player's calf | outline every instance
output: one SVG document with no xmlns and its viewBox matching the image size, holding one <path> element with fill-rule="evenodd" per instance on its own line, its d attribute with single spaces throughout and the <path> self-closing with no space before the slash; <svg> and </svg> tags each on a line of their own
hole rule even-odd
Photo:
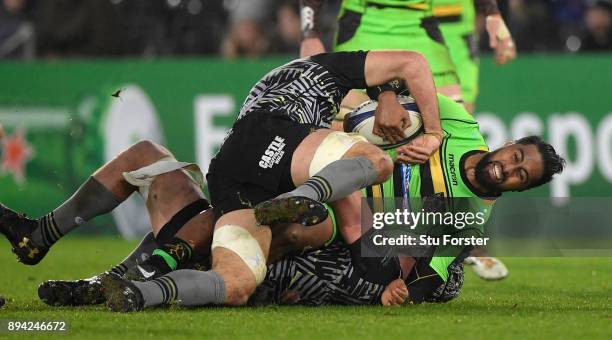
<svg viewBox="0 0 612 340">
<path fill-rule="evenodd" d="M 30 219 L 3 206 L 0 207 L 0 233 L 4 234 L 11 244 L 13 251 L 17 256 L 19 261 L 25 264 L 34 265 L 40 262 L 44 258 L 50 247 L 66 234 L 95 217 L 112 211 L 136 189 L 129 185 L 122 177 L 123 172 L 132 170 L 141 166 L 145 163 L 149 164 L 171 154 L 161 146 L 148 141 L 142 141 L 133 145 L 95 172 L 68 200 L 48 214 L 37 220 Z"/>
</svg>

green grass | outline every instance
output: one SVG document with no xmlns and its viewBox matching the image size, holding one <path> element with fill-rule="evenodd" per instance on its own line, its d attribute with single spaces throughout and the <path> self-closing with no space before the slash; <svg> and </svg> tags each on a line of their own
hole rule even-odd
<svg viewBox="0 0 612 340">
<path fill-rule="evenodd" d="M 49 279 L 71 279 L 91 276 L 118 262 L 136 243 L 108 238 L 69 238 L 60 242 L 39 266 L 29 267 L 16 263 L 4 240 L 0 241 L 0 291 L 7 299 L 7 304 L 0 312 L 0 319 L 41 320 L 67 320 L 71 329 L 65 336 L 84 338 L 134 338 L 157 337 L 249 339 L 266 338 L 359 338 L 465 338 L 609 338 L 612 334 L 612 258 L 505 258 L 511 274 L 505 281 L 485 282 L 476 277 L 468 269 L 465 285 L 460 298 L 447 304 L 427 304 L 397 308 L 343 306 L 319 308 L 307 307 L 217 308 L 183 309 L 177 308 L 149 310 L 141 313 L 119 314 L 108 312 L 102 307 L 50 308 L 38 300 L 36 289 L 40 282 Z M 24 337 L 23 333 L 10 335 Z M 49 333 L 37 333 L 41 337 Z"/>
</svg>

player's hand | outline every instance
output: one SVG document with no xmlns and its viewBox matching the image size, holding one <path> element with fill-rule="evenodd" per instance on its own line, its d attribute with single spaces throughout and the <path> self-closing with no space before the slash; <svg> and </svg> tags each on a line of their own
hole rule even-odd
<svg viewBox="0 0 612 340">
<path fill-rule="evenodd" d="M 409 114 L 398 101 L 395 93 L 391 91 L 382 92 L 378 97 L 378 105 L 375 112 L 375 117 L 373 131 L 374 134 L 394 143 L 400 142 L 406 138 L 405 135 L 404 130 L 409 127 L 411 123 Z"/>
<path fill-rule="evenodd" d="M 508 63 L 516 58 L 516 46 L 508 29 L 501 15 L 496 14 L 494 15 L 490 15 L 486 17 L 486 27 L 489 37 L 489 45 L 495 52 L 495 59 L 498 65 L 502 65 Z"/>
<path fill-rule="evenodd" d="M 426 162 L 439 148 L 441 144 L 441 134 L 440 136 L 433 134 L 423 134 L 418 136 L 409 143 L 405 145 L 401 146 L 396 149 L 398 155 L 396 160 L 399 162 L 413 164 L 421 164 Z"/>
<path fill-rule="evenodd" d="M 302 58 L 318 54 L 326 52 L 324 46 L 320 38 L 308 38 L 303 40 L 300 46 L 300 57 Z"/>
<path fill-rule="evenodd" d="M 381 296 L 381 302 L 383 306 L 401 306 L 405 302 L 409 295 L 407 287 L 402 279 L 397 279 L 388 284 Z"/>
</svg>

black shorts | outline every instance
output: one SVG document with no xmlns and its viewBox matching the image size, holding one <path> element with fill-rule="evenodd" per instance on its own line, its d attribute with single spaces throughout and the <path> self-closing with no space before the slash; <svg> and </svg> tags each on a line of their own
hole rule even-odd
<svg viewBox="0 0 612 340">
<path fill-rule="evenodd" d="M 292 120 L 286 115 L 281 113 L 261 112 L 252 112 L 235 122 L 231 132 L 210 164 L 207 179 L 211 202 L 217 218 L 231 211 L 242 209 L 248 209 L 261 202 L 275 197 L 280 194 L 294 189 L 290 168 L 292 156 L 296 148 L 307 135 L 316 129 L 314 126 L 299 123 Z"/>
</svg>

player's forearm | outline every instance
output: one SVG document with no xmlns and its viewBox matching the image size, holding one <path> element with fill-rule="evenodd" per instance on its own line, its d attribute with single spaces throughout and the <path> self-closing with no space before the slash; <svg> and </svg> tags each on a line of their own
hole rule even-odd
<svg viewBox="0 0 612 340">
<path fill-rule="evenodd" d="M 322 7 L 323 0 L 300 0 L 300 9 L 301 25 L 302 39 L 314 38 L 318 38 L 320 30 L 319 25 L 320 20 L 319 20 Z"/>
<path fill-rule="evenodd" d="M 434 133 L 441 134 L 438 105 L 436 91 L 431 70 L 427 61 L 423 55 L 417 52 L 409 51 L 369 51 L 366 57 L 364 73 L 367 87 L 372 87 L 387 83 L 398 78 L 402 80 L 415 100 L 421 112 L 423 118 L 425 131 Z"/>
<path fill-rule="evenodd" d="M 400 77 L 404 82 L 409 91 L 415 100 L 421 112 L 425 132 L 432 133 L 441 133 L 441 129 L 439 113 L 439 109 L 435 87 L 431 70 L 427 61 L 422 55 L 414 53 L 410 58 L 402 69 Z"/>
<path fill-rule="evenodd" d="M 497 14 L 500 14 L 499 8 L 496 0 L 474 0 L 477 11 L 485 16 Z"/>
</svg>

